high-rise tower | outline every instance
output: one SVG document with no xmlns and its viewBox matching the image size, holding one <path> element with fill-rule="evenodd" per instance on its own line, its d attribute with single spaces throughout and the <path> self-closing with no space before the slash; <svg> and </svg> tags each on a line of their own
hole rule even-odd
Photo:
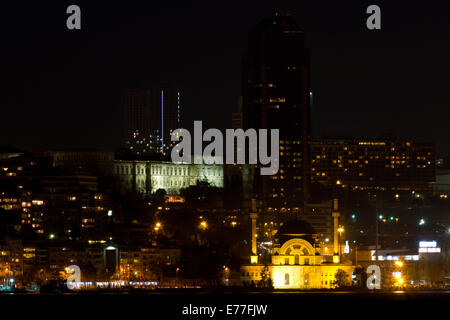
<svg viewBox="0 0 450 320">
<path fill-rule="evenodd" d="M 124 136 L 127 149 L 132 153 L 138 155 L 161 154 L 167 155 L 172 145 L 170 133 L 181 126 L 181 90 L 172 85 L 167 84 L 163 84 L 149 88 L 130 89 L 126 91 L 125 97 L 124 120 Z"/>
<path fill-rule="evenodd" d="M 273 176 L 256 176 L 255 192 L 265 202 L 266 207 L 287 208 L 301 207 L 307 199 L 307 190 L 309 178 L 309 161 L 308 142 L 310 131 L 310 105 L 311 101 L 309 52 L 304 43 L 304 33 L 295 23 L 290 15 L 281 16 L 277 15 L 265 19 L 249 34 L 248 45 L 248 54 L 244 57 L 243 80 L 243 124 L 245 129 L 250 128 L 280 129 L 280 165 L 278 173 Z"/>
<path fill-rule="evenodd" d="M 124 110 L 124 138 L 127 149 L 134 154 L 138 155 L 142 155 L 152 151 L 150 143 L 150 136 L 151 132 L 150 125 L 150 105 L 151 97 L 150 90 L 146 89 L 127 89 L 125 93 Z"/>
<path fill-rule="evenodd" d="M 151 96 L 151 124 L 152 136 L 157 137 L 159 152 L 166 154 L 171 154 L 168 152 L 172 146 L 171 137 L 170 133 L 181 126 L 181 90 L 170 84 L 163 84 L 153 88 Z"/>
</svg>

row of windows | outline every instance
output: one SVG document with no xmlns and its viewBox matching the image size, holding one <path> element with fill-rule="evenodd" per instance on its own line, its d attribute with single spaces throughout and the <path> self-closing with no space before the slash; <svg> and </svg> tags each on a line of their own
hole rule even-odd
<svg viewBox="0 0 450 320">
<path fill-rule="evenodd" d="M 262 277 L 263 275 L 262 271 L 261 273 L 257 272 L 242 272 L 242 276 L 258 276 L 258 275 Z M 270 273 L 268 273 L 268 277 L 270 277 Z"/>
<path fill-rule="evenodd" d="M 189 167 L 183 168 L 174 168 L 152 167 L 151 172 L 154 175 L 185 176 L 189 176 L 191 172 Z M 195 172 L 198 175 L 203 174 L 201 175 L 216 176 L 221 176 L 221 172 L 220 168 L 204 168 L 200 169 L 196 169 Z M 116 174 L 130 174 L 132 169 L 126 166 L 119 166 L 115 168 Z M 143 174 L 147 171 L 143 168 L 139 168 L 139 166 L 136 170 L 136 174 Z"/>
</svg>

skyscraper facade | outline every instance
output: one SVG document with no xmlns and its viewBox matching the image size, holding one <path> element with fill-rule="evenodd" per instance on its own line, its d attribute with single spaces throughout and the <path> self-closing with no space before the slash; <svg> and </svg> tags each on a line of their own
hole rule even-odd
<svg viewBox="0 0 450 320">
<path fill-rule="evenodd" d="M 159 154 L 166 155 L 171 153 L 169 151 L 172 146 L 170 133 L 181 126 L 181 90 L 172 85 L 164 84 L 149 88 L 131 89 L 127 90 L 125 96 L 124 119 L 124 134 L 126 147 L 130 153 L 137 155 L 150 155 Z"/>
<path fill-rule="evenodd" d="M 124 113 L 123 117 L 124 121 L 124 139 L 126 147 L 131 153 L 138 155 L 144 155 L 155 150 L 156 146 L 151 138 L 150 108 L 151 98 L 151 91 L 148 89 L 127 89 L 125 93 L 124 109 Z"/>
<path fill-rule="evenodd" d="M 255 176 L 255 192 L 265 203 L 265 207 L 301 207 L 306 199 L 306 193 L 309 174 L 308 157 L 308 140 L 310 132 L 310 104 L 311 100 L 309 52 L 304 43 L 304 33 L 295 23 L 290 15 L 281 16 L 277 15 L 265 19 L 249 34 L 248 45 L 248 52 L 244 58 L 243 77 L 243 122 L 244 128 L 253 128 L 280 129 L 280 155 L 279 170 L 277 174 L 272 176 Z"/>
<path fill-rule="evenodd" d="M 169 151 L 173 145 L 171 141 L 171 134 L 173 131 L 181 126 L 181 90 L 172 84 L 162 84 L 153 88 L 151 94 L 151 132 L 158 142 L 158 152 L 166 155 L 171 153 Z"/>
</svg>

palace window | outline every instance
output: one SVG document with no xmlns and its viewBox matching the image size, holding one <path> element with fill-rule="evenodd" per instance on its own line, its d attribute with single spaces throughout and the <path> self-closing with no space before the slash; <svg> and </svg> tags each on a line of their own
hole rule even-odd
<svg viewBox="0 0 450 320">
<path fill-rule="evenodd" d="M 285 285 L 289 285 L 289 275 L 287 272 L 285 275 Z"/>
</svg>

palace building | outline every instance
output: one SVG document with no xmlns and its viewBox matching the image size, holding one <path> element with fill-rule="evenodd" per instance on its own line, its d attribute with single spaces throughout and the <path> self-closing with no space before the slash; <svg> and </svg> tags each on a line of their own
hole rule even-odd
<svg viewBox="0 0 450 320">
<path fill-rule="evenodd" d="M 168 194 L 176 194 L 183 188 L 196 185 L 198 181 L 206 181 L 213 186 L 219 187 L 223 187 L 223 165 L 209 164 L 195 164 L 175 163 L 168 161 L 150 161 L 128 160 L 115 160 L 113 164 L 113 175 L 119 179 L 120 187 L 124 190 L 141 194 L 149 194 L 154 192 L 159 189 L 165 189 Z"/>
<path fill-rule="evenodd" d="M 221 164 L 194 164 L 192 160 L 191 163 L 177 163 L 166 160 L 159 159 L 122 159 L 116 156 L 114 151 L 102 150 L 46 150 L 36 154 L 41 157 L 49 157 L 53 159 L 53 166 L 67 169 L 71 172 L 117 178 L 117 188 L 122 192 L 130 192 L 145 195 L 153 193 L 159 189 L 165 189 L 168 194 L 173 195 L 178 194 L 181 189 L 196 185 L 198 181 L 208 182 L 211 186 L 220 187 L 224 187 L 224 166 Z"/>
</svg>

